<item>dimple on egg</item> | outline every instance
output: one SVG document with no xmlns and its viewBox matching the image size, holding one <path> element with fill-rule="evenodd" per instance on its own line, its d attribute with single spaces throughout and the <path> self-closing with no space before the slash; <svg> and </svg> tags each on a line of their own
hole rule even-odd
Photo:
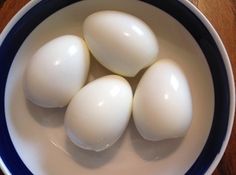
<svg viewBox="0 0 236 175">
<path fill-rule="evenodd" d="M 112 145 L 117 141 L 124 131 L 127 126 L 131 114 L 132 108 L 132 99 L 133 97 L 131 88 L 128 82 L 123 78 L 119 76 L 115 75 L 110 75 L 95 80 L 89 83 L 85 86 L 77 93 L 68 106 L 65 116 L 65 129 L 67 134 L 73 143 L 78 146 L 84 149 L 96 151 L 101 151 L 107 148 Z"/>
<path fill-rule="evenodd" d="M 174 61 L 167 59 L 162 60 L 158 61 L 149 68 L 144 74 L 139 83 L 135 92 L 133 104 L 133 116 L 136 127 L 141 135 L 147 140 L 156 141 L 174 138 L 181 137 L 185 135 L 190 125 L 192 118 L 192 104 L 191 95 L 187 80 L 184 74 L 181 69 Z"/>
<path fill-rule="evenodd" d="M 72 35 L 65 35 L 54 39 L 45 44 L 34 54 L 26 68 L 24 80 L 24 91 L 27 98 L 28 99 L 35 104 L 44 107 L 52 108 L 57 107 L 62 107 L 66 106 L 77 91 L 82 87 L 86 80 L 89 68 L 90 60 L 89 56 L 89 52 L 84 41 L 80 38 L 76 36 Z"/>
<path fill-rule="evenodd" d="M 88 16 L 85 20 L 83 26 L 83 31 L 85 40 L 90 50 L 96 59 L 104 66 L 115 73 L 126 76 L 132 77 L 136 75 L 140 70 L 152 64 L 157 60 L 157 56 L 159 51 L 158 42 L 155 35 L 148 25 L 138 18 L 132 15 L 123 12 L 115 11 L 99 11 Z"/>
</svg>

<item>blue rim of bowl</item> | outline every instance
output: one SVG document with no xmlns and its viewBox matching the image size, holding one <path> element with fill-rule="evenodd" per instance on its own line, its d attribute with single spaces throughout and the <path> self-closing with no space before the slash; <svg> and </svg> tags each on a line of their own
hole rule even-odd
<svg viewBox="0 0 236 175">
<path fill-rule="evenodd" d="M 183 25 L 191 34 L 197 42 L 205 56 L 211 72 L 214 88 L 215 101 L 214 118 L 208 139 L 202 151 L 194 163 L 185 174 L 188 175 L 201 175 L 207 172 L 208 168 L 210 167 L 217 155 L 221 150 L 222 145 L 226 137 L 229 119 L 230 105 L 230 91 L 226 68 L 221 54 L 213 37 L 201 20 L 188 8 L 182 3 L 178 1 L 168 0 L 164 1 L 146 0 L 142 0 L 164 11 L 173 17 Z M 5 89 L 7 78 L 11 65 L 18 50 L 25 39 L 42 21 L 55 12 L 71 4 L 80 1 L 78 0 L 43 0 L 38 3 L 23 15 L 11 29 L 6 36 L 3 41 L 0 48 L 0 127 L 0 157 L 8 169 L 13 174 L 21 174 L 30 175 L 32 174 L 23 162 L 17 153 L 10 138 L 10 137 L 7 127 L 5 115 L 4 102 Z"/>
</svg>

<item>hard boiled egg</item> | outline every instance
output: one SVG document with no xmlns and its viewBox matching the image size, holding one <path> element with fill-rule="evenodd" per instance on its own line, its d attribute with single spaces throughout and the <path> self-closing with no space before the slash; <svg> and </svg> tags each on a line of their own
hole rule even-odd
<svg viewBox="0 0 236 175">
<path fill-rule="evenodd" d="M 157 141 L 167 139 L 181 137 L 185 135 L 190 125 L 192 117 L 192 104 L 191 95 L 187 80 L 182 70 L 176 63 L 171 60 L 167 59 L 162 60 L 158 61 L 154 64 L 145 72 L 138 85 L 134 96 L 133 107 L 133 116 L 135 124 L 139 132 L 145 139 L 153 141 Z"/>
<path fill-rule="evenodd" d="M 65 35 L 52 40 L 44 45 L 34 54 L 26 68 L 24 80 L 24 89 L 26 97 L 32 102 L 40 106 L 45 107 L 51 108 L 56 107 L 63 107 L 67 105 L 71 99 L 82 86 L 85 82 L 87 77 L 90 62 L 89 53 L 84 41 L 80 38 L 76 36 L 70 35 Z"/>
<path fill-rule="evenodd" d="M 90 50 L 97 60 L 104 66 L 110 70 L 116 73 L 121 75 L 133 77 L 142 69 L 150 65 L 156 61 L 159 49 L 157 40 L 153 32 L 148 25 L 141 20 L 136 17 L 126 13 L 117 11 L 99 11 L 88 16 L 85 20 L 83 26 L 83 31 L 85 39 Z"/>
<path fill-rule="evenodd" d="M 86 150 L 101 151 L 107 148 L 112 145 L 117 141 L 124 131 L 127 126 L 131 114 L 132 108 L 132 97 L 133 97 L 131 88 L 128 82 L 123 78 L 119 76 L 115 75 L 110 75 L 98 79 L 89 83 L 85 86 L 77 93 L 68 106 L 65 116 L 65 126 L 66 132 L 69 137 L 74 144 Z"/>
</svg>

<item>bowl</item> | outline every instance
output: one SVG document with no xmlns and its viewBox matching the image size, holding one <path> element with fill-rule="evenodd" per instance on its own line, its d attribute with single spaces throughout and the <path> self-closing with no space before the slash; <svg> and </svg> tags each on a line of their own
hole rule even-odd
<svg viewBox="0 0 236 175">
<path fill-rule="evenodd" d="M 180 175 L 184 174 L 189 175 L 211 174 L 219 162 L 226 148 L 230 135 L 233 123 L 235 100 L 233 76 L 229 59 L 225 49 L 218 35 L 207 19 L 189 2 L 185 0 L 178 0 L 154 1 L 150 0 L 142 1 L 127 1 L 105 0 L 96 1 L 90 0 L 85 1 L 71 0 L 55 0 L 47 1 L 35 0 L 30 2 L 18 12 L 1 33 L 0 44 L 0 133 L 0 165 L 5 174 L 48 174 L 52 175 L 67 174 L 134 174 L 141 175 L 145 174 Z M 141 138 L 131 120 L 127 129 L 121 139 L 111 148 L 99 153 L 82 150 L 71 143 L 66 136 L 63 125 L 65 108 L 59 109 L 43 109 L 27 101 L 24 96 L 22 85 L 23 74 L 27 63 L 36 50 L 46 42 L 58 36 L 69 34 L 82 35 L 81 27 L 84 19 L 90 14 L 100 10 L 117 10 L 133 14 L 147 23 L 152 29 L 158 38 L 160 46 L 159 58 L 170 58 L 177 62 L 184 72 L 188 80 L 193 102 L 193 119 L 190 129 L 184 138 L 175 139 L 158 142 L 150 142 Z M 111 73 L 92 58 L 88 82 L 100 77 Z M 128 79 L 134 90 L 143 72 L 136 77 Z"/>
</svg>

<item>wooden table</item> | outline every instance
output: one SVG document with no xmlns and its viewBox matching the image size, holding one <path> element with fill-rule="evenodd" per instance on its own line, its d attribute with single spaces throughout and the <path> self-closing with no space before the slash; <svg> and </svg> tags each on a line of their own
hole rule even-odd
<svg viewBox="0 0 236 175">
<path fill-rule="evenodd" d="M 230 57 L 231 62 L 234 70 L 234 75 L 236 78 L 236 0 L 191 0 L 193 4 L 199 8 L 211 22 L 221 37 Z M 236 128 L 235 123 L 236 125 L 236 121 L 235 119 L 234 126 L 229 144 L 223 157 L 220 163 L 214 173 L 214 175 L 236 175 Z M 25 4 L 30 0 L 0 0 L 0 33 L 4 27 L 15 13 Z M 0 175 L 2 175 L 1 171 Z"/>
</svg>

